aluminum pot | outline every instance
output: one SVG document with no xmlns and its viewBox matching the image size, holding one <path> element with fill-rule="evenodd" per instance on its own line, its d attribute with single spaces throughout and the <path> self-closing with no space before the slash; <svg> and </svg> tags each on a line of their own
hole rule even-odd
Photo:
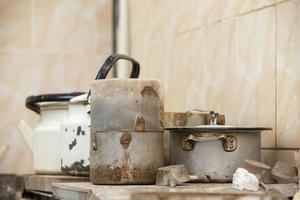
<svg viewBox="0 0 300 200">
<path fill-rule="evenodd" d="M 150 184 L 155 182 L 155 173 L 157 168 L 163 166 L 163 155 L 162 132 L 122 132 L 113 131 L 109 132 L 99 132 L 92 134 L 92 140 L 93 148 L 91 151 L 91 168 L 90 175 L 92 183 L 101 184 Z"/>
<path fill-rule="evenodd" d="M 41 174 L 60 174 L 64 172 L 61 169 L 61 148 L 62 142 L 61 123 L 67 117 L 68 101 L 74 97 L 83 94 L 82 92 L 76 92 L 74 93 L 46 94 L 34 96 L 30 96 L 26 98 L 26 107 L 40 115 L 40 119 L 34 129 L 31 129 L 23 119 L 18 126 L 18 127 L 22 135 L 33 154 L 33 167 L 35 172 Z"/>
<path fill-rule="evenodd" d="M 250 159 L 260 161 L 261 131 L 266 130 L 272 130 L 268 128 L 251 127 L 213 126 L 205 126 L 177 128 L 170 128 L 170 163 L 174 165 L 177 164 L 184 164 L 190 174 L 197 175 L 200 182 L 229 182 L 232 180 L 232 176 L 235 171 L 245 159 Z"/>
<path fill-rule="evenodd" d="M 202 111 L 204 110 L 193 109 L 192 111 L 182 112 L 166 112 L 162 113 L 161 118 L 162 123 L 164 128 L 166 129 L 171 128 L 179 128 L 192 126 L 207 125 L 212 125 L 210 124 L 218 125 L 224 125 L 225 123 L 225 116 L 216 112 L 212 111 Z M 165 131 L 164 134 L 164 157 L 165 165 L 170 165 L 170 161 L 169 156 L 170 158 L 169 147 L 169 131 Z"/>
<path fill-rule="evenodd" d="M 155 170 L 163 165 L 163 130 L 160 123 L 160 113 L 163 112 L 163 97 L 162 82 L 158 80 L 141 80 L 137 79 L 139 74 L 139 66 L 138 62 L 128 56 L 120 55 L 111 55 L 105 62 L 100 70 L 98 79 L 104 79 L 106 75 L 116 61 L 120 59 L 125 59 L 131 61 L 133 68 L 130 79 L 115 79 L 95 80 L 91 86 L 91 123 L 90 178 L 93 184 L 150 184 L 155 182 Z"/>
</svg>

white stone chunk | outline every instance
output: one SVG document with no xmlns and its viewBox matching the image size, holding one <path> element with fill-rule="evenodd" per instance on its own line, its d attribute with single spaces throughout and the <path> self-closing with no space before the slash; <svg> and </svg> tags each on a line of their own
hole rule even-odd
<svg viewBox="0 0 300 200">
<path fill-rule="evenodd" d="M 233 175 L 233 177 L 232 188 L 240 190 L 242 190 L 257 191 L 259 187 L 259 181 L 257 177 L 253 174 L 247 171 L 246 169 L 242 168 L 238 168 Z"/>
</svg>

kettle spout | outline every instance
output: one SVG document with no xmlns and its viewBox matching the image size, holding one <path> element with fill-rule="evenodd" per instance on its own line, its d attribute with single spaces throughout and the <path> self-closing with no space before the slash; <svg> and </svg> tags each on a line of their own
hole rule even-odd
<svg viewBox="0 0 300 200">
<path fill-rule="evenodd" d="M 30 150 L 33 151 L 33 131 L 24 120 L 21 120 L 19 124 L 18 123 L 18 128 L 21 133 L 21 135 L 22 135 Z"/>
</svg>

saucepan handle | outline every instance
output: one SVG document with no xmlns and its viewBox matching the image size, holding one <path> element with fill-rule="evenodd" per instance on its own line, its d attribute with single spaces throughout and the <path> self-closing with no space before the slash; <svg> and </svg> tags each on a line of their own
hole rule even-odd
<svg viewBox="0 0 300 200">
<path fill-rule="evenodd" d="M 235 136 L 224 134 L 215 135 L 205 136 L 206 135 L 196 136 L 190 133 L 190 135 L 182 137 L 182 149 L 185 150 L 189 151 L 193 149 L 196 142 L 201 142 L 216 141 L 220 140 L 222 141 L 224 150 L 228 152 L 234 151 L 237 147 L 237 140 Z"/>
<path fill-rule="evenodd" d="M 95 79 L 105 79 L 110 70 L 118 60 L 127 60 L 131 62 L 132 66 L 131 75 L 130 73 L 130 78 L 138 78 L 139 76 L 140 69 L 140 65 L 136 60 L 129 56 L 121 54 L 113 54 L 107 58 L 97 74 Z"/>
<path fill-rule="evenodd" d="M 96 76 L 95 80 L 104 79 L 106 78 L 109 72 L 114 65 L 118 60 L 127 60 L 131 62 L 132 64 L 132 68 L 130 76 L 130 78 L 137 78 L 139 77 L 140 69 L 140 65 L 138 61 L 129 56 L 121 54 L 113 54 L 106 59 L 104 63 L 101 67 Z M 87 98 L 88 100 L 91 94 L 91 90 L 89 90 Z"/>
<path fill-rule="evenodd" d="M 187 141 L 202 142 L 209 141 L 213 141 L 225 139 L 226 141 L 226 137 L 225 134 L 221 134 L 217 136 L 195 136 L 192 134 L 191 134 L 186 138 L 184 139 Z"/>
</svg>

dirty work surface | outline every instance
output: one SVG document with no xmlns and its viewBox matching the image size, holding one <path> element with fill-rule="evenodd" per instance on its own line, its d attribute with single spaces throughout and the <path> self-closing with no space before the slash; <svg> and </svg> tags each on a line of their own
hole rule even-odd
<svg viewBox="0 0 300 200">
<path fill-rule="evenodd" d="M 183 186 L 177 186 L 174 190 L 166 186 L 146 185 L 123 185 L 125 186 L 117 185 L 94 185 L 89 182 L 80 182 L 76 183 L 53 183 L 53 195 L 59 199 L 70 199 L 75 200 L 79 199 L 90 200 L 129 200 L 131 195 L 136 193 L 147 192 L 155 193 L 160 192 L 173 192 L 200 193 L 237 194 L 258 194 L 262 195 L 266 193 L 264 191 L 261 187 L 258 192 L 251 192 L 235 190 L 231 188 L 231 184 L 186 184 Z M 293 189 L 289 193 L 294 192 L 296 188 L 296 184 L 285 184 L 284 187 Z M 284 184 L 277 184 L 276 188 L 278 187 Z"/>
<path fill-rule="evenodd" d="M 88 177 L 78 177 L 74 176 L 58 175 L 24 175 L 23 177 L 25 188 L 26 190 L 30 190 L 48 192 L 52 192 L 52 184 L 54 183 L 61 182 L 59 183 L 68 182 L 79 182 L 88 181 Z"/>
</svg>

